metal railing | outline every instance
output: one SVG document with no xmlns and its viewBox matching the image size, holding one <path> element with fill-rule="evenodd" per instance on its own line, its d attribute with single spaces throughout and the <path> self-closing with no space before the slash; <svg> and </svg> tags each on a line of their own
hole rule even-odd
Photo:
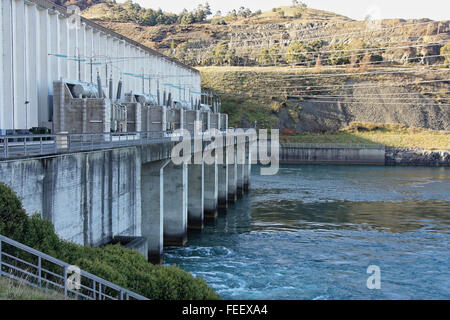
<svg viewBox="0 0 450 320">
<path fill-rule="evenodd" d="M 36 134 L 22 135 L 0 135 L 0 159 L 10 159 L 35 156 L 40 156 L 65 153 L 89 151 L 133 146 L 153 144 L 170 141 L 177 135 L 170 131 L 147 131 L 145 132 L 102 133 L 92 133 L 48 134 L 40 135 Z M 190 130 L 191 137 L 194 137 L 194 133 Z M 207 135 L 207 132 L 203 132 L 202 135 Z M 220 131 L 225 134 L 226 130 Z"/>
<path fill-rule="evenodd" d="M 22 157 L 46 155 L 70 152 L 89 151 L 103 149 L 141 145 L 170 141 L 171 131 L 151 131 L 149 132 L 102 133 L 58 134 L 32 135 L 0 135 L 0 159 L 6 159 Z"/>
<path fill-rule="evenodd" d="M 0 235 L 0 277 L 4 276 L 15 280 L 24 282 L 30 286 L 45 289 L 58 291 L 62 293 L 65 299 L 96 300 L 148 300 L 147 298 L 116 285 L 103 279 L 79 269 L 78 288 L 74 289 L 75 284 L 69 274 L 73 266 L 4 236 Z"/>
</svg>

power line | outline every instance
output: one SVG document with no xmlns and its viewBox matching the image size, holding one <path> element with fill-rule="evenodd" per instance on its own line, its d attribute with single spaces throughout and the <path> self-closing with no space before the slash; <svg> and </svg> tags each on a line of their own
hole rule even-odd
<svg viewBox="0 0 450 320">
<path fill-rule="evenodd" d="M 348 85 L 306 85 L 302 86 L 286 87 L 283 88 L 324 88 L 343 87 L 353 87 L 351 88 L 360 87 L 375 87 L 379 86 L 378 84 L 370 85 L 363 85 L 352 84 Z M 428 80 L 413 82 L 390 83 L 385 85 L 393 86 L 412 85 L 417 84 L 428 83 L 443 82 L 450 81 L 450 79 L 441 79 L 437 80 Z"/>
<path fill-rule="evenodd" d="M 327 92 L 334 88 L 335 89 L 356 88 L 382 88 L 388 86 L 392 87 L 396 87 L 408 85 L 415 85 L 429 83 L 448 82 L 450 79 L 442 79 L 438 80 L 428 80 L 412 82 L 401 82 L 385 84 L 381 84 L 367 85 L 368 84 L 360 85 L 345 85 L 323 86 L 299 86 L 296 88 L 308 88 L 317 87 L 323 89 L 317 89 L 305 90 L 301 91 L 296 89 L 295 93 L 303 93 L 320 92 L 325 91 Z M 282 95 L 289 95 L 288 91 L 272 91 L 265 96 L 273 96 L 277 94 Z M 233 93 L 233 95 L 251 96 L 253 95 L 245 94 Z M 230 94 L 224 93 L 217 94 L 224 96 L 228 96 Z M 280 89 L 279 87 L 275 89 Z"/>
<path fill-rule="evenodd" d="M 313 59 L 307 60 L 305 55 L 303 52 L 295 53 L 285 53 L 281 54 L 281 53 L 278 55 L 288 55 L 305 56 L 305 60 L 301 61 L 294 61 L 290 63 L 281 64 L 283 63 L 277 64 L 275 62 L 273 66 L 285 66 L 300 65 L 317 62 L 318 61 L 328 61 L 336 59 L 349 58 L 357 57 L 360 56 L 364 56 L 371 52 L 373 52 L 368 50 L 367 52 L 363 52 L 355 54 L 347 55 L 340 55 L 336 57 L 329 56 L 325 56 L 325 57 L 320 56 L 321 51 L 317 51 L 318 56 Z M 421 57 L 415 57 L 410 60 L 419 60 L 422 58 L 427 58 L 431 56 L 423 56 Z M 389 49 L 389 47 L 385 48 L 375 50 L 378 51 Z M 446 55 L 433 55 L 436 56 L 449 56 L 448 54 Z M 375 61 L 378 62 L 383 62 L 383 60 L 379 61 Z M 214 56 L 215 59 L 218 56 Z M 359 51 L 364 51 L 363 49 Z M 393 60 L 394 62 L 398 60 Z M 427 45 L 429 44 L 425 44 L 423 45 Z M 224 57 L 226 56 L 222 56 L 222 58 Z M 339 49 L 338 51 L 335 52 L 339 52 Z"/>
<path fill-rule="evenodd" d="M 280 81 L 280 79 L 287 81 L 298 80 L 306 78 L 308 79 L 312 78 L 333 77 L 349 77 L 363 75 L 391 74 L 402 73 L 426 73 L 431 72 L 435 73 L 440 72 L 450 72 L 450 70 L 434 70 L 428 69 L 430 70 L 406 70 L 384 71 L 362 72 L 345 73 L 335 74 L 314 74 L 296 75 L 291 77 L 289 76 L 282 77 L 284 76 L 270 78 L 266 78 L 265 81 Z"/>
<path fill-rule="evenodd" d="M 439 44 L 448 43 L 448 41 L 443 40 L 443 42 L 439 41 L 433 42 L 429 42 L 413 45 L 396 46 L 378 47 L 373 47 L 353 49 L 348 49 L 326 50 L 308 51 L 304 51 L 296 53 L 283 52 L 270 54 L 271 53 L 263 53 L 265 54 L 258 53 L 256 56 L 283 56 L 288 55 L 296 56 L 294 55 L 317 54 L 321 54 L 330 53 L 343 52 L 364 51 L 368 52 L 377 51 L 382 51 L 392 49 L 406 49 L 427 46 L 431 44 Z M 249 53 L 244 55 L 241 54 L 240 56 L 255 56 L 256 55 Z M 226 57 L 229 55 L 214 55 L 214 57 Z M 352 54 L 347 56 L 353 56 Z"/>
<path fill-rule="evenodd" d="M 364 33 L 371 33 L 380 32 L 386 30 L 390 30 L 399 28 L 403 28 L 421 25 L 428 24 L 445 22 L 443 21 L 435 21 L 431 22 L 424 22 L 405 25 L 401 25 L 389 27 L 382 28 L 375 30 L 362 30 L 355 32 L 350 32 L 338 34 L 334 34 L 315 37 L 305 38 L 297 40 L 302 42 L 306 41 L 317 40 L 331 38 L 337 38 L 341 36 L 346 36 Z M 248 45 L 244 47 L 247 48 L 260 48 L 264 46 L 265 45 L 261 45 L 249 46 Z M 194 51 L 203 51 L 206 49 L 200 48 L 196 48 L 190 50 Z M 246 40 L 244 41 L 237 42 L 238 43 L 242 43 L 250 40 Z M 279 33 L 278 35 L 284 35 L 284 31 L 283 33 Z M 217 42 L 213 44 L 217 44 L 221 42 Z M 231 42 L 229 43 L 234 44 L 235 42 Z M 441 34 L 447 34 L 445 33 L 438 33 Z"/>
</svg>

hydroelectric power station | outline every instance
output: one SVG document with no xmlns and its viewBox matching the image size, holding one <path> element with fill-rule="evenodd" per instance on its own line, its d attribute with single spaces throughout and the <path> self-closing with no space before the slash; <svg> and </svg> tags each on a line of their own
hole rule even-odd
<svg viewBox="0 0 450 320">
<path fill-rule="evenodd" d="M 0 63 L 2 72 L 0 76 L 0 181 L 10 185 L 21 199 L 28 214 L 38 212 L 52 222 L 58 235 L 64 239 L 82 245 L 99 246 L 116 242 L 138 250 L 153 262 L 161 262 L 164 245 L 178 246 L 186 243 L 188 229 L 202 229 L 205 219 L 215 219 L 219 209 L 238 199 L 249 187 L 252 139 L 229 131 L 227 115 L 220 113 L 220 99 L 202 91 L 200 73 L 196 70 L 45 0 L 2 0 L 0 10 Z M 204 138 L 213 136 L 221 152 L 212 152 L 212 161 L 174 163 L 171 152 L 178 142 L 174 137 L 182 128 L 187 132 L 194 147 L 182 155 L 193 159 L 211 148 Z"/>
</svg>

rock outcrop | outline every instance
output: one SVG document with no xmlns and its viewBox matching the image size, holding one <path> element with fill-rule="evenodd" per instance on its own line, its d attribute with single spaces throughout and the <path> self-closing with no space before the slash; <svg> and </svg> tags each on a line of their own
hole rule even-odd
<svg viewBox="0 0 450 320">
<path fill-rule="evenodd" d="M 450 150 L 442 150 L 434 151 L 426 150 L 419 148 L 408 148 L 391 147 L 387 148 L 386 147 L 385 160 L 386 165 L 415 166 L 450 166 Z"/>
</svg>

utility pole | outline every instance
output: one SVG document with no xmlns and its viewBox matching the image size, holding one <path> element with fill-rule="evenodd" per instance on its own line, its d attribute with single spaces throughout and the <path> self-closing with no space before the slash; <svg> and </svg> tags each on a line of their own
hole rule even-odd
<svg viewBox="0 0 450 320">
<path fill-rule="evenodd" d="M 142 76 L 141 74 L 142 80 L 142 94 L 145 94 L 145 82 L 144 71 L 142 68 Z"/>
<path fill-rule="evenodd" d="M 78 66 L 78 81 L 81 81 L 81 59 L 80 54 L 78 49 L 78 60 L 77 58 Z"/>
<path fill-rule="evenodd" d="M 151 93 L 151 79 L 150 74 L 148 78 L 149 91 L 148 92 L 150 96 Z"/>
<path fill-rule="evenodd" d="M 90 61 L 90 82 L 93 83 L 93 60 L 91 56 Z"/>
</svg>

